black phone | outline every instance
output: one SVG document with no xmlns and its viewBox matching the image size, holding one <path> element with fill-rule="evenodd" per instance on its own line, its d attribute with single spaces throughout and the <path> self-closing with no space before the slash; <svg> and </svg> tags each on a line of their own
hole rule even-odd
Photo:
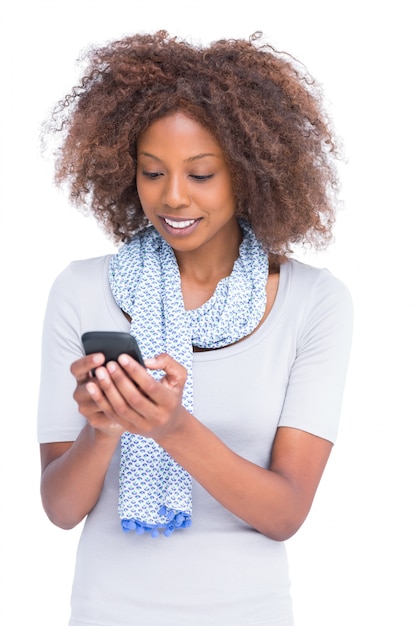
<svg viewBox="0 0 417 626">
<path fill-rule="evenodd" d="M 105 357 L 106 362 L 111 361 L 117 361 L 118 356 L 123 353 L 129 355 L 138 361 L 141 365 L 145 367 L 141 353 L 135 338 L 130 334 L 126 332 L 108 331 L 90 331 L 84 333 L 81 338 L 86 355 L 94 353 L 103 353 Z"/>
</svg>

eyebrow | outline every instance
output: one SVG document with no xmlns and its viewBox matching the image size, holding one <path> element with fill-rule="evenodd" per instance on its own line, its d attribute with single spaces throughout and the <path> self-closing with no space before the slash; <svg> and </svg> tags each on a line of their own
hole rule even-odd
<svg viewBox="0 0 417 626">
<path fill-rule="evenodd" d="M 190 157 L 185 160 L 185 162 L 193 162 L 197 160 L 201 159 L 205 157 L 213 157 L 220 158 L 220 155 L 217 155 L 213 153 L 203 153 Z M 140 152 L 138 156 L 146 156 L 155 160 L 159 162 L 162 162 L 162 160 L 156 156 L 151 153 L 145 152 Z"/>
</svg>

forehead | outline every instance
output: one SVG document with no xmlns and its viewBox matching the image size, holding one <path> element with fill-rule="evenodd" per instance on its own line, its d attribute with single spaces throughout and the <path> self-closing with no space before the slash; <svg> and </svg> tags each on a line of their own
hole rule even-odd
<svg viewBox="0 0 417 626">
<path fill-rule="evenodd" d="M 156 149 L 164 151 L 175 149 L 178 153 L 187 154 L 186 158 L 194 154 L 199 154 L 203 152 L 212 153 L 216 155 L 221 155 L 222 151 L 220 146 L 211 132 L 194 119 L 190 117 L 185 113 L 177 111 L 155 121 L 138 139 L 138 151 L 151 151 Z"/>
</svg>

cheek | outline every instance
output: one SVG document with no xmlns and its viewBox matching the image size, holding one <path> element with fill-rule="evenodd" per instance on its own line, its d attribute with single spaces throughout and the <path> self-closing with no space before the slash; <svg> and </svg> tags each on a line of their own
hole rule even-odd
<svg viewBox="0 0 417 626">
<path fill-rule="evenodd" d="M 231 184 L 227 181 L 222 185 L 217 194 L 217 198 L 220 202 L 224 209 L 229 209 L 229 211 L 233 213 L 235 209 L 236 203 L 235 198 Z"/>
<path fill-rule="evenodd" d="M 199 194 L 200 204 L 214 209 L 229 210 L 233 213 L 236 204 L 232 186 L 230 181 L 226 178 L 219 179 L 216 185 L 208 186 L 206 188 L 199 190 Z"/>
<path fill-rule="evenodd" d="M 140 202 L 143 209 L 146 213 L 147 208 L 152 204 L 152 197 L 153 195 L 147 187 L 143 185 L 137 183 L 136 186 L 137 191 Z"/>
</svg>

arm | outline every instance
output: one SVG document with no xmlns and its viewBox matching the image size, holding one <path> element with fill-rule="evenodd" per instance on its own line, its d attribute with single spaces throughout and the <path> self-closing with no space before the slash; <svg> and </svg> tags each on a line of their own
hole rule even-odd
<svg viewBox="0 0 417 626">
<path fill-rule="evenodd" d="M 260 532 L 273 539 L 282 541 L 292 536 L 303 523 L 308 513 L 332 447 L 330 442 L 302 431 L 291 428 L 279 428 L 273 446 L 269 469 L 264 469 L 237 455 L 223 444 L 216 436 L 194 419 L 189 421 L 177 438 L 160 442 L 167 451 L 215 498 L 226 508 Z"/>
<path fill-rule="evenodd" d="M 99 407 L 126 430 L 153 438 L 211 494 L 226 508 L 262 533 L 276 540 L 283 540 L 294 534 L 306 517 L 332 446 L 330 442 L 293 428 L 280 428 L 273 444 L 270 467 L 266 470 L 241 457 L 228 448 L 220 439 L 204 426 L 181 405 L 182 391 L 186 375 L 185 369 L 167 355 L 162 355 L 156 359 L 147 361 L 147 367 L 165 370 L 166 376 L 158 383 L 141 367 L 126 355 L 120 358 L 120 365 L 112 363 L 96 371 L 98 384 L 90 385 L 89 391 Z"/>
<path fill-rule="evenodd" d="M 45 314 L 42 341 L 42 361 L 38 413 L 38 437 L 41 442 L 41 494 L 46 513 L 54 523 L 63 528 L 71 528 L 81 521 L 94 506 L 98 500 L 109 464 L 120 439 L 121 429 L 117 424 L 110 420 L 99 410 L 87 391 L 87 386 L 92 381 L 89 371 L 105 362 L 102 355 L 83 356 L 81 337 L 84 328 L 105 328 L 108 322 L 105 305 L 102 292 L 103 277 L 107 276 L 107 265 L 106 256 L 96 259 L 72 263 L 55 279 L 50 292 Z M 91 312 L 89 302 L 95 303 Z"/>
<path fill-rule="evenodd" d="M 106 473 L 122 432 L 121 428 L 115 423 L 107 418 L 92 400 L 86 388 L 91 381 L 89 371 L 94 367 L 102 364 L 104 359 L 102 355 L 94 355 L 77 360 L 72 366 L 71 370 L 77 382 L 74 398 L 78 404 L 80 412 L 86 417 L 87 423 L 74 442 L 61 442 L 40 444 L 42 474 L 41 479 L 41 495 L 44 508 L 51 521 L 61 528 L 70 529 L 80 522 L 96 503 L 101 492 Z"/>
</svg>

